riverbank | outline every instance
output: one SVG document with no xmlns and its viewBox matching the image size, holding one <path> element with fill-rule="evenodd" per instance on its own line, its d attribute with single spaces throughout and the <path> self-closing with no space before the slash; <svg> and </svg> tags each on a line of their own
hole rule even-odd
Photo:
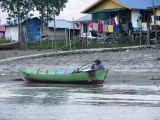
<svg viewBox="0 0 160 120">
<path fill-rule="evenodd" d="M 24 59 L 35 58 L 50 57 L 60 55 L 64 56 L 74 54 L 88 54 L 95 53 L 112 52 L 124 51 L 133 50 L 141 50 L 150 49 L 154 49 L 157 47 L 153 45 L 146 45 L 144 46 L 137 46 L 127 47 L 111 48 L 107 48 L 91 49 L 82 49 L 78 50 L 64 51 L 58 51 L 47 49 L 49 50 L 6 50 L 0 51 L 0 62 L 13 61 L 13 60 Z"/>
<path fill-rule="evenodd" d="M 156 49 L 149 47 L 144 46 L 146 47 L 119 48 L 113 49 L 98 49 L 82 50 L 70 51 L 62 52 L 64 51 L 57 52 L 57 55 L 55 52 L 43 51 L 45 53 L 37 53 L 42 51 L 35 51 L 35 55 L 33 51 L 29 51 L 19 52 L 17 57 L 2 59 L 0 63 L 0 81 L 6 82 L 10 82 L 16 80 L 23 79 L 23 76 L 22 76 L 16 71 L 20 68 L 28 68 L 53 69 L 62 69 L 64 68 L 75 69 L 80 66 L 84 65 L 86 63 L 90 63 L 90 65 L 86 66 L 89 68 L 92 63 L 95 59 L 99 59 L 102 60 L 104 65 L 109 71 L 106 81 L 106 84 L 122 84 L 143 85 L 147 86 L 151 85 L 155 86 L 155 85 L 159 86 L 160 84 L 160 78 L 159 74 L 160 68 L 160 62 L 159 60 L 155 60 L 160 54 L 160 49 Z M 12 51 L 5 55 L 7 56 L 10 55 L 13 55 Z M 26 55 L 30 53 L 32 53 L 32 55 Z"/>
</svg>

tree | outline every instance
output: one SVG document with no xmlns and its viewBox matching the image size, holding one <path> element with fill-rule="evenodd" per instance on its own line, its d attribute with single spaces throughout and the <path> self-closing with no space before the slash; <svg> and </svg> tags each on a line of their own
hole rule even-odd
<svg viewBox="0 0 160 120">
<path fill-rule="evenodd" d="M 49 21 L 54 19 L 55 14 L 56 15 L 59 15 L 60 13 L 60 11 L 62 11 L 64 7 L 65 7 L 67 2 L 69 1 L 67 0 L 33 0 L 33 3 L 37 11 L 39 11 L 41 22 L 41 39 L 42 37 L 43 31 L 43 27 L 44 23 L 48 24 Z"/>
<path fill-rule="evenodd" d="M 7 11 L 9 17 L 12 18 L 17 21 L 18 27 L 18 39 L 20 43 L 21 41 L 21 33 L 20 35 L 21 31 L 20 33 L 21 29 L 21 24 L 20 26 L 21 21 L 27 18 L 28 18 L 28 16 L 29 12 L 33 9 L 32 0 L 0 0 L 0 4 L 1 8 L 5 10 L 6 11 Z"/>
<path fill-rule="evenodd" d="M 64 7 L 68 0 L 0 0 L 0 5 L 2 9 L 6 10 L 9 16 L 10 17 L 16 19 L 18 22 L 19 37 L 19 41 L 21 42 L 20 37 L 21 39 L 20 32 L 21 30 L 19 29 L 21 28 L 20 25 L 21 21 L 27 19 L 29 16 L 30 11 L 36 9 L 38 11 L 39 11 L 41 22 L 41 37 L 42 39 L 43 30 L 43 26 L 44 22 L 49 23 L 47 22 L 53 19 L 55 15 L 59 15 L 61 10 L 63 10 Z"/>
</svg>

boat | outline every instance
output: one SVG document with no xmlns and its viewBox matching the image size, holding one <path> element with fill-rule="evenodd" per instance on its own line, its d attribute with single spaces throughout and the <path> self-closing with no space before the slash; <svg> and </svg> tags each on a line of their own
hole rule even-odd
<svg viewBox="0 0 160 120">
<path fill-rule="evenodd" d="M 14 42 L 10 43 L 6 43 L 0 44 L 0 50 L 9 50 L 17 48 L 19 44 L 19 42 Z"/>
<path fill-rule="evenodd" d="M 19 69 L 19 71 L 24 77 L 27 81 L 31 82 L 48 83 L 53 83 L 74 84 L 103 84 L 106 78 L 108 72 L 107 68 L 106 70 L 94 71 L 96 72 L 81 71 L 77 73 L 78 72 L 74 72 L 74 70 L 68 69 L 64 70 L 64 69 L 49 70 L 31 69 Z M 92 74 L 92 78 L 91 76 Z"/>
</svg>

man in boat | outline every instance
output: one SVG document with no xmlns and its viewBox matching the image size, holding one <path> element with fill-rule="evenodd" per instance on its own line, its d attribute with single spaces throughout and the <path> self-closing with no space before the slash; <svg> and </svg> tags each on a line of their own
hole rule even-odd
<svg viewBox="0 0 160 120">
<path fill-rule="evenodd" d="M 102 65 L 100 60 L 98 59 L 93 62 L 95 62 L 91 67 L 92 72 L 93 71 L 104 70 L 104 66 Z"/>
<path fill-rule="evenodd" d="M 102 65 L 100 60 L 98 59 L 94 61 L 95 63 L 91 66 L 91 70 L 88 71 L 88 75 L 89 79 L 88 82 L 91 82 L 93 79 L 94 73 L 95 71 L 104 70 L 105 69 L 103 65 Z"/>
</svg>

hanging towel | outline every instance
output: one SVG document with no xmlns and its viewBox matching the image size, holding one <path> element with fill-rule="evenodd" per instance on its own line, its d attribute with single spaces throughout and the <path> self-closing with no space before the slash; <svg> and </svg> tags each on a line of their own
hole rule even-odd
<svg viewBox="0 0 160 120">
<path fill-rule="evenodd" d="M 98 20 L 98 31 L 99 33 L 103 32 L 103 27 L 102 20 Z"/>
<path fill-rule="evenodd" d="M 108 28 L 108 32 L 112 33 L 113 31 L 113 25 L 108 25 L 107 28 Z"/>
<path fill-rule="evenodd" d="M 114 17 L 112 17 L 111 20 L 111 24 L 114 25 L 116 24 Z"/>
<path fill-rule="evenodd" d="M 117 16 L 115 17 L 114 18 L 116 25 L 120 24 L 118 22 L 118 17 Z"/>
<path fill-rule="evenodd" d="M 93 22 L 91 20 L 88 24 L 88 28 L 90 32 L 91 31 L 93 30 Z"/>
<path fill-rule="evenodd" d="M 159 16 L 155 15 L 155 20 L 159 20 Z"/>
<path fill-rule="evenodd" d="M 137 22 L 137 26 L 138 28 L 142 28 L 142 24 L 141 20 L 138 20 Z"/>
<path fill-rule="evenodd" d="M 93 28 L 93 22 L 91 20 L 88 24 L 88 28 L 89 27 Z"/>
<path fill-rule="evenodd" d="M 103 32 L 107 32 L 108 31 L 107 28 L 107 23 L 108 22 L 104 21 L 103 26 Z"/>
<path fill-rule="evenodd" d="M 116 34 L 119 30 L 118 25 L 114 25 L 113 28 L 113 29 Z"/>
<path fill-rule="evenodd" d="M 143 31 L 147 31 L 147 23 L 142 23 L 142 29 Z"/>
<path fill-rule="evenodd" d="M 154 25 L 154 20 L 155 20 L 153 15 L 150 17 L 152 18 L 152 22 L 151 25 Z"/>
</svg>

